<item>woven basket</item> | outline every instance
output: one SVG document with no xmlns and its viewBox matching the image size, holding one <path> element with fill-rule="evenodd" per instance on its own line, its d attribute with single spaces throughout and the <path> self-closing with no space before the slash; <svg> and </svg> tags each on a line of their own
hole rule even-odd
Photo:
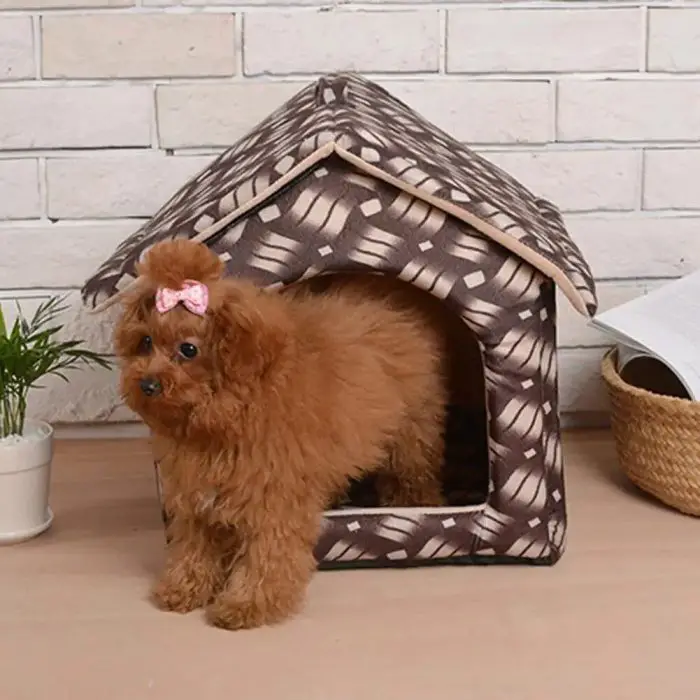
<svg viewBox="0 0 700 700">
<path fill-rule="evenodd" d="M 700 516 L 700 402 L 657 394 L 628 384 L 620 376 L 617 370 L 617 350 L 611 350 L 602 359 L 602 373 L 612 404 L 611 421 L 620 467 L 632 482 L 664 503 L 686 514 Z"/>
</svg>

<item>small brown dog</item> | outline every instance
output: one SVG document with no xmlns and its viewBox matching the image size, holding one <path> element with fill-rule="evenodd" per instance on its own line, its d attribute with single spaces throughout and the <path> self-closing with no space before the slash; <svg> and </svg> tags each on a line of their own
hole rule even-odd
<svg viewBox="0 0 700 700">
<path fill-rule="evenodd" d="M 447 396 L 442 335 L 424 314 L 395 295 L 386 295 L 380 282 L 365 284 L 346 280 L 317 295 L 300 286 L 284 293 L 266 291 L 243 281 L 222 277 L 223 264 L 205 245 L 176 239 L 154 245 L 140 266 L 137 284 L 125 302 L 114 340 L 122 365 L 121 385 L 125 401 L 170 449 L 161 474 L 165 509 L 171 517 L 166 567 L 152 594 L 162 609 L 184 612 L 203 606 L 211 623 L 229 629 L 254 627 L 281 621 L 299 610 L 316 564 L 314 553 L 322 512 L 348 485 L 349 479 L 377 471 L 381 504 L 388 506 L 442 505 L 440 475 Z"/>
</svg>

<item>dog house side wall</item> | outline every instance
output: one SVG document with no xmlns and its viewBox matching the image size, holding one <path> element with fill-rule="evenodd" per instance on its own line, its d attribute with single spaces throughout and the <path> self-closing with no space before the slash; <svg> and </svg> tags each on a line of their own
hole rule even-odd
<svg viewBox="0 0 700 700">
<path fill-rule="evenodd" d="M 558 394 L 558 372 L 556 348 L 556 319 L 555 286 L 550 280 L 541 279 L 539 298 L 526 309 L 515 310 L 517 316 L 527 316 L 530 323 L 508 330 L 486 353 L 490 426 L 491 482 L 488 508 L 493 524 L 480 536 L 475 548 L 475 554 L 535 560 L 541 563 L 554 564 L 561 556 L 566 526 L 566 511 L 563 481 L 560 425 L 557 402 Z"/>
<path fill-rule="evenodd" d="M 546 440 L 543 440 L 544 465 L 546 470 L 548 499 L 547 518 L 550 541 L 552 563 L 556 563 L 563 554 L 566 546 L 567 518 L 565 478 L 560 411 L 559 406 L 559 369 L 557 347 L 556 308 L 556 285 L 549 279 L 543 293 L 547 307 L 551 312 L 543 323 L 542 333 L 547 345 L 551 350 L 543 381 L 543 402 Z"/>
</svg>

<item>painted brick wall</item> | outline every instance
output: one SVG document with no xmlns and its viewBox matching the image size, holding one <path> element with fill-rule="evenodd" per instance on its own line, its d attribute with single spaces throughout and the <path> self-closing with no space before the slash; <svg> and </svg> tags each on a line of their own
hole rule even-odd
<svg viewBox="0 0 700 700">
<path fill-rule="evenodd" d="M 532 189 L 558 203 L 598 278 L 602 308 L 621 302 L 700 266 L 700 2 L 477 1 L 381 0 L 323 3 L 311 0 L 0 0 L 0 298 L 22 300 L 27 309 L 53 290 L 68 291 L 72 305 L 67 332 L 83 334 L 94 347 L 109 347 L 110 317 L 100 321 L 81 310 L 75 289 L 112 248 L 216 153 L 316 75 L 328 71 L 354 68 L 376 79 L 429 118 L 506 168 Z M 560 315 L 561 396 L 564 413 L 582 422 L 607 407 L 597 371 L 605 341 L 562 303 Z M 113 376 L 93 372 L 77 375 L 70 387 L 57 383 L 34 398 L 33 414 L 56 421 L 122 420 L 131 416 L 120 407 Z"/>
</svg>

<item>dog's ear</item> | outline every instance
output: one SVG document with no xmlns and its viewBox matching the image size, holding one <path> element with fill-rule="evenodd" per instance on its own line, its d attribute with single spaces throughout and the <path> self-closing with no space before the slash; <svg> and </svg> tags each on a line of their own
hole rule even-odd
<svg viewBox="0 0 700 700">
<path fill-rule="evenodd" d="M 113 329 L 112 338 L 116 354 L 122 356 L 131 354 L 137 346 L 144 333 L 144 328 L 149 314 L 155 303 L 155 292 L 147 278 L 138 277 L 130 287 L 121 295 L 118 316 Z"/>
<path fill-rule="evenodd" d="M 142 316 L 153 308 L 156 288 L 149 278 L 144 276 L 138 276 L 130 286 L 122 293 L 120 301 L 120 306 L 122 310 L 122 315 Z"/>
<path fill-rule="evenodd" d="M 224 280 L 210 287 L 210 298 L 208 342 L 216 354 L 220 371 L 229 380 L 238 384 L 253 377 L 260 378 L 274 365 L 282 361 L 294 338 L 292 321 L 288 315 L 284 301 L 277 295 L 272 295 L 246 282 L 229 280 Z"/>
<path fill-rule="evenodd" d="M 224 267 L 223 263 L 218 256 L 202 243 L 183 239 L 173 239 L 160 242 L 151 247 L 136 267 L 137 274 L 142 278 L 147 279 L 152 285 L 179 289 L 185 280 L 195 280 L 206 284 L 210 284 L 220 279 L 223 273 Z"/>
</svg>

